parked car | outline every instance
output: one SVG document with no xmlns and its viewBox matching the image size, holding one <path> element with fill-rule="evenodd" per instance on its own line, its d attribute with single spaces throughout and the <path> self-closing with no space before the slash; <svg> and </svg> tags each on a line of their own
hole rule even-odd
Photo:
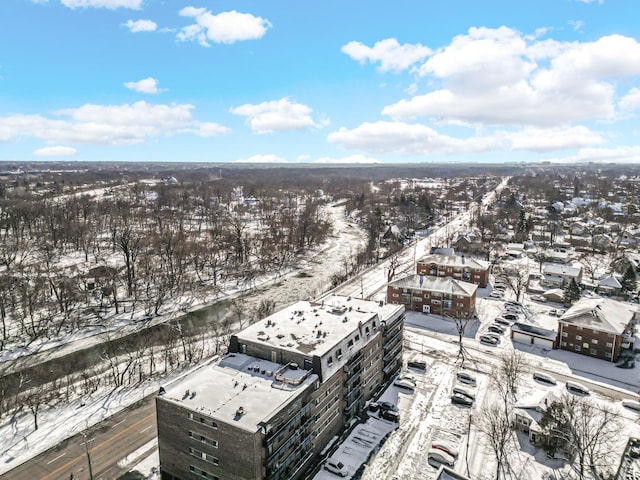
<svg viewBox="0 0 640 480">
<path fill-rule="evenodd" d="M 550 375 L 547 374 L 542 372 L 534 372 L 533 375 L 534 380 L 543 383 L 550 385 L 556 385 L 556 379 Z"/>
<path fill-rule="evenodd" d="M 580 395 L 590 395 L 590 390 L 585 386 L 579 383 L 571 381 L 567 381 L 566 384 L 566 388 L 569 392 Z"/>
<path fill-rule="evenodd" d="M 498 299 L 503 298 L 503 293 L 495 290 L 488 295 L 489 298 L 494 298 Z"/>
<path fill-rule="evenodd" d="M 465 396 L 472 400 L 475 400 L 475 395 L 467 390 L 461 387 L 454 387 L 453 389 L 453 393 Z"/>
<path fill-rule="evenodd" d="M 388 410 L 397 411 L 398 407 L 394 404 L 390 402 L 384 401 L 379 401 L 377 403 L 381 411 Z"/>
<path fill-rule="evenodd" d="M 368 404 L 367 409 L 371 412 L 377 412 L 380 408 L 378 403 L 376 402 L 372 402 Z"/>
<path fill-rule="evenodd" d="M 535 295 L 531 295 L 531 299 L 538 302 L 542 302 L 543 303 L 547 301 L 546 297 L 545 297 L 542 295 L 537 294 Z"/>
<path fill-rule="evenodd" d="M 549 315 L 553 316 L 557 316 L 557 310 L 555 309 L 550 309 L 548 313 L 549 313 Z"/>
<path fill-rule="evenodd" d="M 475 386 L 477 382 L 475 377 L 468 372 L 464 371 L 458 371 L 456 375 L 457 380 L 461 382 L 466 384 Z"/>
<path fill-rule="evenodd" d="M 493 324 L 488 326 L 488 331 L 492 333 L 496 333 L 501 335 L 505 333 L 506 329 L 502 326 L 498 324 Z"/>
<path fill-rule="evenodd" d="M 400 416 L 398 411 L 396 410 L 381 410 L 380 413 L 380 417 L 386 420 L 387 420 L 395 422 L 399 422 L 400 420 Z"/>
<path fill-rule="evenodd" d="M 625 399 L 621 402 L 623 406 L 624 407 L 636 413 L 640 413 L 640 402 L 630 399 Z"/>
<path fill-rule="evenodd" d="M 484 334 L 479 337 L 480 342 L 484 344 L 492 345 L 493 346 L 497 346 L 500 342 L 501 341 L 497 338 L 488 334 Z"/>
<path fill-rule="evenodd" d="M 441 450 L 449 455 L 454 458 L 454 459 L 458 457 L 459 453 L 457 448 L 453 445 L 445 441 L 438 440 L 433 442 L 431 448 Z"/>
<path fill-rule="evenodd" d="M 422 371 L 426 371 L 427 367 L 427 363 L 425 361 L 417 360 L 411 360 L 407 362 L 407 367 L 420 370 Z"/>
<path fill-rule="evenodd" d="M 438 467 L 441 465 L 450 466 L 450 467 L 454 466 L 455 462 L 455 458 L 448 454 L 442 450 L 434 448 L 430 448 L 428 452 L 428 462 L 432 465 Z"/>
<path fill-rule="evenodd" d="M 513 323 L 512 322 L 503 317 L 499 317 L 501 316 L 494 318 L 494 322 L 497 324 L 505 326 L 509 326 Z"/>
<path fill-rule="evenodd" d="M 518 307 L 523 307 L 522 303 L 516 301 L 512 301 L 510 300 L 505 302 L 505 305 L 510 305 Z"/>
<path fill-rule="evenodd" d="M 474 401 L 474 400 L 471 399 L 463 395 L 459 394 L 453 394 L 451 397 L 451 402 L 455 404 L 466 406 L 472 406 Z"/>
<path fill-rule="evenodd" d="M 556 313 L 556 316 L 560 317 L 564 315 L 566 312 L 566 310 L 564 309 L 558 309 Z"/>
<path fill-rule="evenodd" d="M 413 391 L 415 388 L 415 383 L 412 382 L 406 378 L 403 378 L 399 377 L 394 380 L 393 384 L 398 387 L 404 390 L 408 390 Z"/>
<path fill-rule="evenodd" d="M 504 308 L 505 311 L 517 314 L 522 313 L 523 311 L 522 307 L 515 306 L 511 305 L 505 305 Z"/>
<path fill-rule="evenodd" d="M 345 477 L 349 475 L 349 473 L 347 469 L 342 462 L 332 458 L 325 460 L 324 469 L 341 477 Z"/>
<path fill-rule="evenodd" d="M 519 316 L 513 313 L 505 312 L 507 313 L 503 313 L 502 317 L 506 319 L 514 322 L 518 320 L 519 318 Z"/>
</svg>

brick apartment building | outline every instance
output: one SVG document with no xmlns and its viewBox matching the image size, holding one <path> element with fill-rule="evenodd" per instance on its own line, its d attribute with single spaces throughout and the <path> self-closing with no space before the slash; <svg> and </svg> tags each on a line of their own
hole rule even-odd
<svg viewBox="0 0 640 480">
<path fill-rule="evenodd" d="M 231 338 L 228 354 L 217 363 L 204 366 L 167 389 L 165 393 L 156 397 L 161 478 L 165 480 L 210 479 L 301 479 L 332 438 L 356 418 L 366 402 L 394 377 L 402 365 L 402 350 L 404 307 L 343 297 L 333 297 L 321 303 L 299 302 L 254 324 Z"/>
<path fill-rule="evenodd" d="M 479 285 L 461 281 L 448 277 L 438 277 L 418 275 L 409 275 L 409 276 L 390 282 L 387 287 L 387 303 L 404 305 L 406 309 L 426 313 L 438 314 L 456 318 L 471 318 L 475 312 L 476 304 L 476 292 Z"/>
<path fill-rule="evenodd" d="M 563 315 L 558 319 L 558 338 L 557 345 L 562 349 L 613 362 L 618 361 L 622 350 L 633 346 L 633 336 L 632 331 L 633 325 L 638 319 L 638 311 L 629 304 L 606 298 L 597 297 L 595 298 L 585 298 L 578 301 Z"/>
<path fill-rule="evenodd" d="M 441 277 L 451 277 L 457 280 L 473 283 L 484 289 L 489 281 L 489 274 L 490 266 L 489 262 L 474 259 L 463 256 L 434 254 L 430 254 L 418 259 L 416 266 L 416 273 L 419 275 L 427 275 Z"/>
</svg>

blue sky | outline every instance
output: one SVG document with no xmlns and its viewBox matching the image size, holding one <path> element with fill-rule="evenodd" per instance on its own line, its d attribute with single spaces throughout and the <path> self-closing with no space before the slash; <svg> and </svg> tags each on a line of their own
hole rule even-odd
<svg viewBox="0 0 640 480">
<path fill-rule="evenodd" d="M 453 0 L 339 1 L 81 0 L 0 0 L 0 160 L 25 160 L 253 162 L 335 162 L 358 163 L 554 161 L 636 162 L 640 161 L 640 28 L 635 0 L 571 0 L 503 1 Z"/>
</svg>

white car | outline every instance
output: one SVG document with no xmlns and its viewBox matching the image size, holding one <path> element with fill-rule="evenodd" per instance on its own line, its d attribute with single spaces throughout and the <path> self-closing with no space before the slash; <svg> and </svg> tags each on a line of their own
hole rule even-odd
<svg viewBox="0 0 640 480">
<path fill-rule="evenodd" d="M 398 387 L 405 390 L 409 390 L 413 391 L 415 388 L 415 383 L 414 383 L 409 380 L 405 378 L 398 378 L 394 380 L 393 384 Z"/>
<path fill-rule="evenodd" d="M 324 469 L 339 476 L 344 477 L 348 476 L 349 472 L 343 463 L 333 458 L 330 458 L 325 461 Z"/>
<path fill-rule="evenodd" d="M 447 453 L 443 450 L 436 448 L 430 448 L 428 452 L 428 462 L 432 465 L 437 467 L 443 465 L 452 467 L 455 463 L 455 458 Z"/>
</svg>

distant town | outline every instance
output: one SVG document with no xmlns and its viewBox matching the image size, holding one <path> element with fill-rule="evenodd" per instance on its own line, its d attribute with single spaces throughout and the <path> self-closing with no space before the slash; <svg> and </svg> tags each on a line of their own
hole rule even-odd
<svg viewBox="0 0 640 480">
<path fill-rule="evenodd" d="M 0 162 L 0 477 L 16 479 L 301 479 L 614 480 L 640 479 L 640 377 L 635 364 L 639 349 L 640 165 L 590 164 L 469 164 L 301 165 Z"/>
</svg>

